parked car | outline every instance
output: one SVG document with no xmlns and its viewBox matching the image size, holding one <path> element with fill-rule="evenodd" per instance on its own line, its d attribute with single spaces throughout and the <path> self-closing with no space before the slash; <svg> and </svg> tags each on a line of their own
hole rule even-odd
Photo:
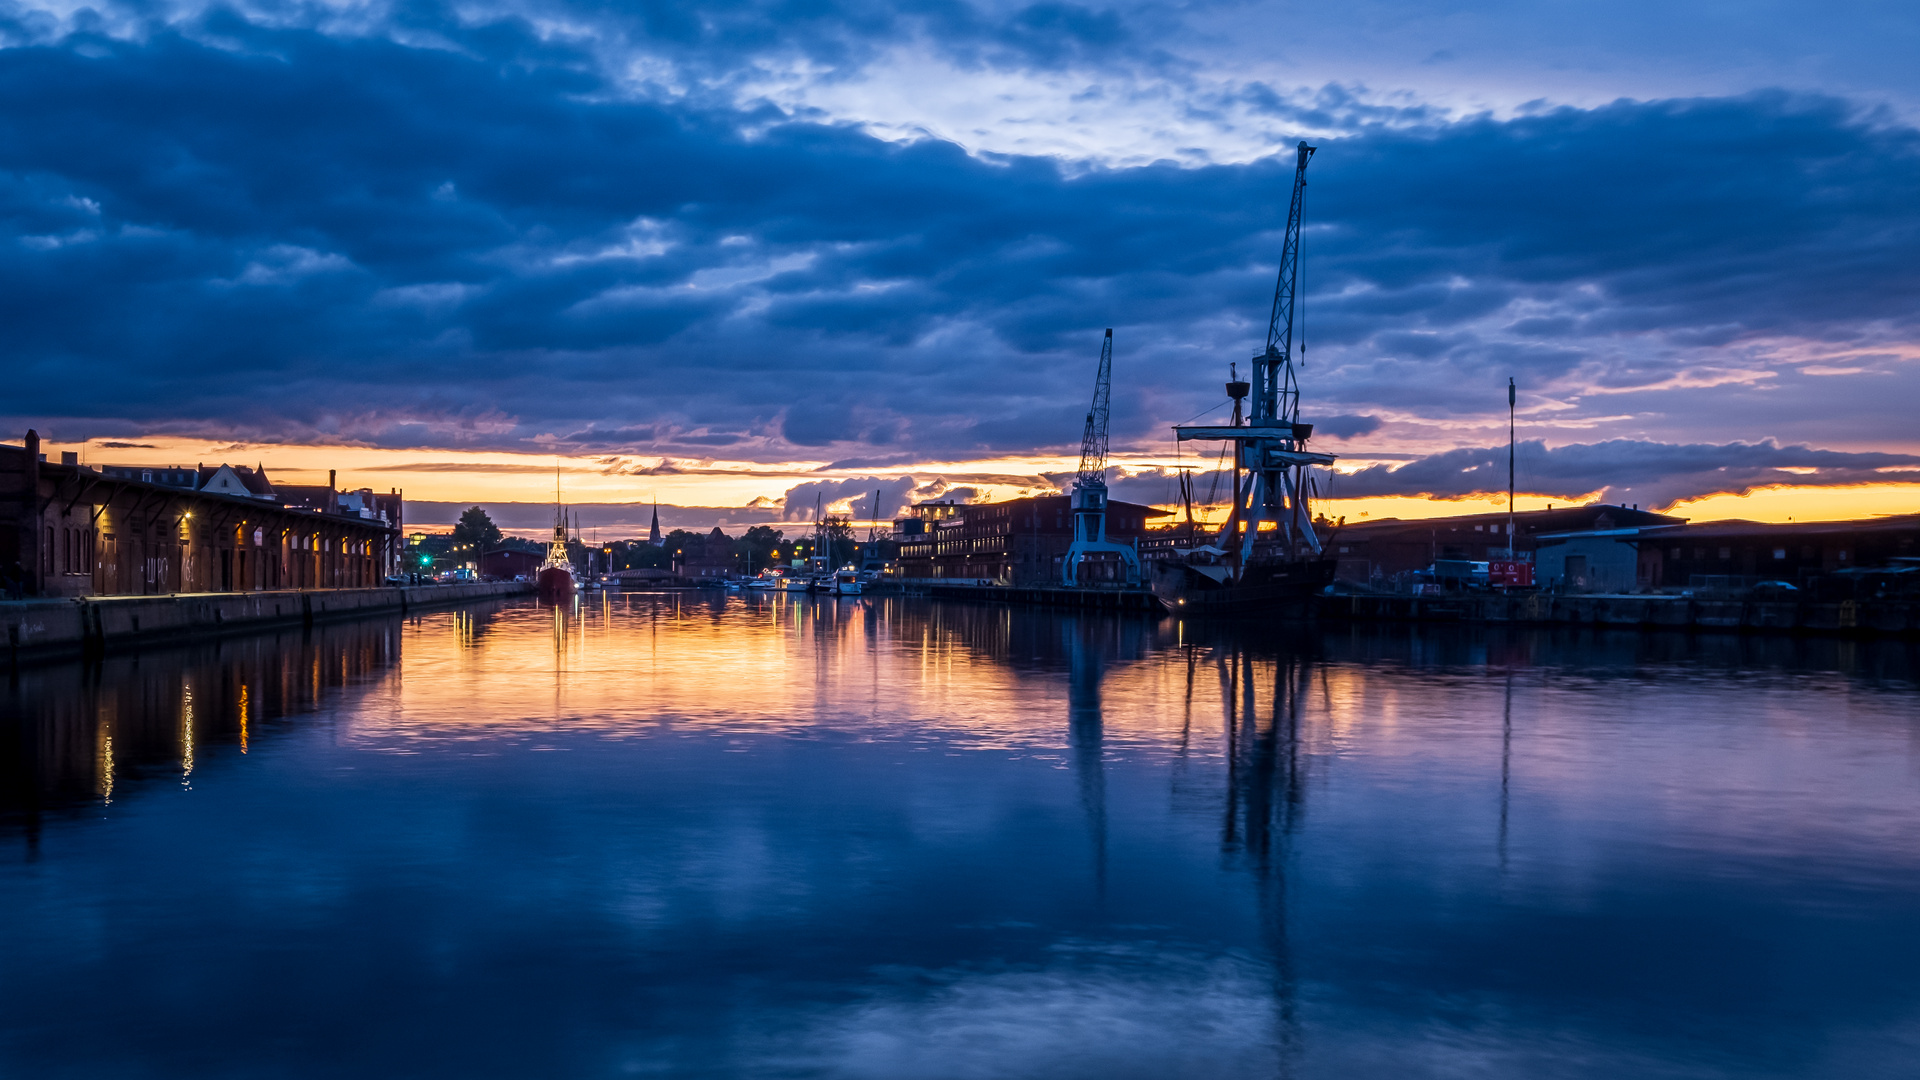
<svg viewBox="0 0 1920 1080">
<path fill-rule="evenodd" d="M 1783 581 L 1773 580 L 1759 582 L 1748 592 L 1751 598 L 1759 600 L 1790 600 L 1799 598 L 1800 590 L 1796 585 Z"/>
</svg>

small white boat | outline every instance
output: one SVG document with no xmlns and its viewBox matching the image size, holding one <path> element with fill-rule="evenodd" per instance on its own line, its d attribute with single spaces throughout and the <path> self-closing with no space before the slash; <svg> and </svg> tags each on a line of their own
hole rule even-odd
<svg viewBox="0 0 1920 1080">
<path fill-rule="evenodd" d="M 836 572 L 831 579 L 831 591 L 836 595 L 844 596 L 861 595 L 864 589 L 857 573 L 852 570 L 842 570 Z"/>
</svg>

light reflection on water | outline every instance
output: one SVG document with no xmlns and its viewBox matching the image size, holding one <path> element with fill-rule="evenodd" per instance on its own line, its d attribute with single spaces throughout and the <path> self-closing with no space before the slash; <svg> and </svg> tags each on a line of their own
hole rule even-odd
<svg viewBox="0 0 1920 1080">
<path fill-rule="evenodd" d="M 1920 714 L 1911 644 L 1632 635 L 1252 630 L 871 598 L 608 594 L 563 610 L 516 604 L 350 624 L 16 672 L 8 692 L 0 782 L 12 852 L 0 866 L 0 1075 L 917 1076 L 1909 1076 L 1920 1053 Z"/>
</svg>

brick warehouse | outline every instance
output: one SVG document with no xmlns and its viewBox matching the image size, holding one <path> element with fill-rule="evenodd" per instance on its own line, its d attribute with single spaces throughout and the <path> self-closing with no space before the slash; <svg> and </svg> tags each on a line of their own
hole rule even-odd
<svg viewBox="0 0 1920 1080">
<path fill-rule="evenodd" d="M 107 473 L 79 464 L 66 454 L 58 464 L 43 461 L 37 433 L 28 431 L 24 446 L 0 445 L 0 575 L 26 596 L 126 595 L 375 586 L 392 570 L 401 548 L 398 495 L 376 497 L 378 512 L 362 510 L 367 497 L 329 499 L 321 509 L 289 507 L 260 496 L 190 488 Z"/>
<path fill-rule="evenodd" d="M 895 522 L 894 538 L 899 544 L 898 564 L 901 576 L 908 579 L 998 580 L 1016 584 L 1052 584 L 1059 579 L 1061 561 L 1074 540 L 1069 497 L 1062 495 L 1023 498 L 991 504 L 924 503 L 913 507 L 907 516 Z M 1150 506 L 1114 501 L 1108 503 L 1107 528 L 1108 537 L 1123 543 L 1147 536 L 1149 521 L 1172 515 Z"/>
</svg>

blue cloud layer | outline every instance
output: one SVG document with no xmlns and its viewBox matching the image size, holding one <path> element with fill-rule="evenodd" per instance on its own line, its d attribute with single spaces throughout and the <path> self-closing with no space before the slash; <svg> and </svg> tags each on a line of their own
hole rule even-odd
<svg viewBox="0 0 1920 1080">
<path fill-rule="evenodd" d="M 430 5 L 395 9 L 381 33 L 346 33 L 312 17 L 210 12 L 121 34 L 14 18 L 0 65 L 0 302 L 14 382 L 7 414 L 76 436 L 173 430 L 287 438 L 350 437 L 393 446 L 579 447 L 610 452 L 878 461 L 1072 447 L 1103 326 L 1117 327 L 1116 439 L 1157 445 L 1167 425 L 1215 405 L 1226 362 L 1249 355 L 1260 337 L 1289 165 L 1276 157 L 1239 165 L 1107 167 L 1046 157 L 973 154 L 940 139 L 886 142 L 845 124 L 710 92 L 733 70 L 781 50 L 848 67 L 900 34 L 933 37 L 955 61 L 1014 69 L 1079 64 L 1096 47 L 1134 64 L 1171 66 L 1126 19 L 1078 7 L 828 7 L 817 15 L 751 6 L 592 11 L 602 34 L 572 38 L 538 29 L 538 14 L 460 19 Z M 1906 428 L 1920 272 L 1920 132 L 1838 98 L 1774 93 L 1536 110 L 1506 119 L 1405 111 L 1325 141 L 1311 178 L 1307 248 L 1308 409 L 1339 439 L 1376 442 L 1408 422 L 1476 422 L 1512 373 L 1547 419 L 1598 421 L 1638 443 L 1900 441 Z M 713 80 L 676 95 L 613 80 L 602 58 L 612 36 L 709 71 Z M 1865 360 L 1859 377 L 1813 379 L 1793 365 L 1838 352 Z"/>
</svg>

